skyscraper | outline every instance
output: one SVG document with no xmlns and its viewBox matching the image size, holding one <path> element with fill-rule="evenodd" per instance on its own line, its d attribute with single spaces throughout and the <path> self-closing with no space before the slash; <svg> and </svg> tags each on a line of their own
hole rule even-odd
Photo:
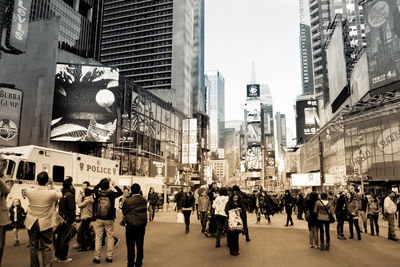
<svg viewBox="0 0 400 267">
<path fill-rule="evenodd" d="M 206 74 L 210 84 L 210 86 L 207 90 L 207 114 L 209 117 L 210 139 L 210 147 L 211 151 L 215 152 L 219 148 L 223 148 L 223 132 L 225 128 L 225 80 L 219 71 L 207 71 Z"/>
<path fill-rule="evenodd" d="M 303 0 L 299 0 L 300 12 L 300 34 L 299 38 L 300 44 L 301 63 L 302 79 L 302 95 L 310 95 L 314 94 L 313 73 L 313 66 L 311 44 L 310 21 L 308 3 Z"/>
<path fill-rule="evenodd" d="M 327 83 L 327 65 L 326 54 L 324 50 L 324 45 L 328 36 L 327 30 L 331 20 L 330 4 L 330 0 L 309 0 L 309 4 L 311 29 L 311 40 L 312 52 L 314 89 L 316 93 L 324 92 L 325 102 L 329 101 L 329 95 Z"/>
<path fill-rule="evenodd" d="M 277 138 L 278 146 L 282 146 L 285 147 L 287 146 L 286 129 L 286 118 L 285 114 L 281 114 L 280 112 L 277 112 L 275 117 L 277 132 Z M 278 148 L 278 152 L 282 150 Z"/>
<path fill-rule="evenodd" d="M 193 72 L 193 63 L 194 55 L 203 56 L 202 50 L 201 31 L 196 30 L 204 25 L 202 19 L 204 9 L 203 1 L 169 0 L 139 1 L 126 1 L 104 0 L 104 16 L 102 28 L 101 62 L 111 66 L 119 68 L 121 74 L 168 102 L 188 116 L 192 116 L 193 108 L 193 86 L 201 86 L 201 80 L 193 82 L 193 74 L 203 75 L 201 68 L 201 60 L 197 61 L 196 68 Z"/>
<path fill-rule="evenodd" d="M 61 20 L 60 27 L 60 32 L 58 40 L 59 48 L 80 56 L 87 58 L 94 58 L 99 60 L 100 52 L 100 32 L 101 14 L 103 7 L 103 0 L 47 0 L 33 0 L 31 10 L 30 21 L 34 21 L 51 18 L 51 17 L 60 16 Z"/>
</svg>

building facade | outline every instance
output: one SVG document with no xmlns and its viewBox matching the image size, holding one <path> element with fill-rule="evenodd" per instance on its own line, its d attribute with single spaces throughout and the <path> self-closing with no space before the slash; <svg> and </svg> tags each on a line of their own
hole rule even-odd
<svg viewBox="0 0 400 267">
<path fill-rule="evenodd" d="M 279 112 L 277 112 L 275 116 L 277 139 L 277 143 L 279 147 L 286 147 L 287 145 L 286 125 L 286 115 Z M 281 149 L 277 150 L 280 151 Z"/>
<path fill-rule="evenodd" d="M 312 52 L 311 45 L 310 19 L 308 2 L 303 0 L 299 0 L 300 12 L 300 34 L 299 38 L 300 44 L 300 54 L 302 77 L 302 95 L 310 95 L 314 94 L 313 68 Z"/>
<path fill-rule="evenodd" d="M 207 115 L 209 116 L 210 138 L 210 149 L 212 152 L 216 152 L 218 148 L 223 148 L 224 143 L 223 140 L 223 134 L 225 127 L 225 79 L 219 71 L 207 71 L 206 74 L 207 78 L 211 86 L 207 88 Z"/>
<path fill-rule="evenodd" d="M 203 77 L 193 80 L 193 75 L 203 76 L 202 69 L 203 45 L 202 34 L 204 7 L 203 1 L 170 0 L 144 1 L 125 1 L 105 0 L 102 26 L 101 59 L 102 63 L 119 68 L 121 74 L 145 89 L 150 91 L 171 104 L 190 118 L 193 110 L 193 86 L 200 89 Z M 196 68 L 192 70 L 194 61 Z"/>
</svg>

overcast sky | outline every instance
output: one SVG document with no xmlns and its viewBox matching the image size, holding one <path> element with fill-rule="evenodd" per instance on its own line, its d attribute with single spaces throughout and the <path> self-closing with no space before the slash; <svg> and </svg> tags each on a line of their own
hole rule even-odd
<svg viewBox="0 0 400 267">
<path fill-rule="evenodd" d="M 238 107 L 246 101 L 246 84 L 250 83 L 251 75 L 251 62 L 255 61 L 257 83 L 270 85 L 274 101 L 274 112 L 285 113 L 288 118 L 288 126 L 295 131 L 293 106 L 296 96 L 301 93 L 301 78 L 299 44 L 299 4 L 297 0 L 205 0 L 205 70 L 219 70 L 225 79 L 225 120 L 232 120 L 243 119 L 243 113 Z"/>
</svg>

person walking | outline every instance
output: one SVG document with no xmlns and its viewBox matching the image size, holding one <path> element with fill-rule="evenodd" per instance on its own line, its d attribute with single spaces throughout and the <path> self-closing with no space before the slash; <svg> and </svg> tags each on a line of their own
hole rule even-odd
<svg viewBox="0 0 400 267">
<path fill-rule="evenodd" d="M 360 228 L 359 227 L 359 221 L 358 223 L 359 217 L 358 212 L 359 210 L 358 205 L 358 201 L 354 193 L 350 193 L 348 192 L 346 198 L 347 196 L 347 209 L 349 221 L 349 225 L 350 237 L 348 238 L 353 239 L 354 237 L 353 228 L 353 224 L 357 232 L 358 240 L 361 240 Z"/>
<path fill-rule="evenodd" d="M 211 203 L 207 194 L 206 190 L 202 190 L 198 200 L 199 202 L 198 206 L 198 210 L 200 215 L 200 220 L 202 228 L 202 233 L 204 233 L 206 232 L 206 228 L 208 217 L 208 216 L 210 213 Z"/>
<path fill-rule="evenodd" d="M 365 194 L 359 194 L 358 199 L 359 197 L 359 217 L 364 229 L 364 232 L 367 233 L 367 220 L 368 220 L 367 216 L 367 212 L 368 200 L 365 196 Z"/>
<path fill-rule="evenodd" d="M 29 207 L 25 221 L 25 224 L 28 231 L 30 246 L 30 267 L 40 267 L 38 256 L 40 250 L 42 253 L 42 262 L 44 267 L 52 267 L 52 250 L 53 244 L 52 240 L 53 236 L 53 229 L 56 225 L 55 215 L 56 216 L 54 208 L 56 203 L 62 196 L 61 192 L 52 188 L 54 188 L 53 183 L 49 179 L 47 172 L 42 172 L 37 175 L 37 181 L 38 185 L 36 187 L 27 189 L 25 195 L 29 201 Z"/>
<path fill-rule="evenodd" d="M 315 202 L 314 212 L 317 213 L 318 227 L 320 230 L 320 251 L 325 251 L 323 250 L 329 251 L 330 245 L 330 219 L 329 215 L 333 214 L 331 202 L 330 204 L 328 200 L 328 196 L 325 192 L 321 194 L 321 199 Z"/>
<path fill-rule="evenodd" d="M 55 242 L 55 255 L 59 263 L 68 262 L 73 259 L 68 257 L 69 243 L 72 237 L 73 226 L 75 228 L 76 211 L 75 213 L 76 208 L 75 197 L 71 179 L 65 179 L 63 182 L 62 192 L 63 196 L 59 202 L 59 214 L 65 221 L 59 225 L 56 230 L 57 236 Z"/>
<path fill-rule="evenodd" d="M 232 192 L 228 202 L 226 203 L 225 208 L 225 213 L 228 217 L 232 216 L 232 212 L 239 216 L 240 218 L 241 209 L 242 205 L 240 202 L 240 198 L 238 193 L 236 192 Z M 230 254 L 230 255 L 234 256 L 238 256 L 240 254 L 239 251 L 239 232 L 241 231 L 234 229 L 228 229 L 227 237 L 229 246 Z"/>
<path fill-rule="evenodd" d="M 24 221 L 25 221 L 26 213 L 24 209 L 22 208 L 20 199 L 15 199 L 14 198 L 13 203 L 9 209 L 10 218 L 11 224 L 11 228 L 15 234 L 15 242 L 13 246 L 15 247 L 20 245 L 19 238 L 19 232 L 20 230 L 25 228 Z"/>
<path fill-rule="evenodd" d="M 213 204 L 213 208 L 215 209 L 215 213 L 216 227 L 217 225 L 216 232 L 216 248 L 220 247 L 220 241 L 222 233 L 223 228 L 226 222 L 227 214 L 226 216 L 225 208 L 226 204 L 229 200 L 227 188 L 223 187 L 221 187 L 219 191 L 219 195 L 215 200 Z"/>
<path fill-rule="evenodd" d="M 371 234 L 372 236 L 376 233 L 379 237 L 379 226 L 378 222 L 379 216 L 379 200 L 378 200 L 376 195 L 373 195 L 371 200 L 368 203 L 367 207 L 367 211 L 368 217 L 370 221 L 370 228 Z M 375 232 L 374 229 L 374 224 L 375 226 Z"/>
<path fill-rule="evenodd" d="M 101 249 L 101 244 L 104 232 L 104 230 L 106 231 L 107 243 L 107 253 L 106 262 L 112 263 L 113 259 L 114 239 L 114 221 L 116 217 L 115 199 L 122 196 L 123 192 L 119 187 L 115 185 L 114 181 L 109 182 L 111 180 L 107 178 L 103 178 L 94 188 L 94 193 L 96 198 L 94 208 L 95 206 L 95 220 L 94 227 L 96 236 L 95 241 L 95 252 L 93 262 L 100 265 Z"/>
<path fill-rule="evenodd" d="M 157 193 L 155 191 L 153 187 L 150 187 L 148 194 L 148 201 L 149 221 L 153 221 L 155 216 L 155 211 L 157 207 L 159 198 Z"/>
<path fill-rule="evenodd" d="M 215 236 L 217 227 L 216 224 L 215 215 L 215 211 L 213 207 L 213 203 L 215 199 L 219 196 L 219 189 L 215 181 L 209 187 L 208 194 L 211 204 L 210 216 L 209 220 L 209 224 L 207 236 Z"/>
<path fill-rule="evenodd" d="M 346 199 L 345 192 L 340 192 L 340 194 L 336 202 L 336 206 L 335 211 L 337 222 L 337 239 L 345 240 L 346 238 L 344 235 L 344 231 L 343 229 L 344 225 L 344 221 L 348 221 L 347 204 Z"/>
<path fill-rule="evenodd" d="M 6 201 L 7 201 L 7 197 L 10 192 L 12 186 L 11 182 L 6 181 L 6 176 L 4 173 L 6 166 L 6 161 L 2 160 L 0 160 L 0 213 L 0 267 L 2 260 L 3 252 L 5 245 L 6 231 L 6 227 L 4 227 L 10 223 L 10 221 Z"/>
<path fill-rule="evenodd" d="M 199 208 L 199 188 L 196 188 L 194 192 L 195 207 L 196 211 L 197 219 L 200 220 L 200 216 L 198 206 Z"/>
<path fill-rule="evenodd" d="M 241 218 L 243 222 L 243 233 L 246 237 L 246 242 L 250 242 L 251 240 L 249 237 L 249 233 L 247 219 L 247 208 L 248 198 L 246 194 L 240 190 L 239 186 L 235 185 L 234 185 L 232 189 L 233 191 L 238 193 L 240 200 L 240 201 L 242 204 L 241 214 Z"/>
<path fill-rule="evenodd" d="M 185 187 L 180 206 L 182 210 L 184 216 L 185 222 L 185 234 L 188 234 L 190 231 L 190 216 L 193 211 L 194 213 L 194 198 L 193 194 L 190 189 L 190 187 Z"/>
<path fill-rule="evenodd" d="M 392 191 L 384 200 L 384 208 L 385 216 L 388 222 L 388 239 L 391 240 L 396 241 L 400 240 L 396 237 L 396 234 L 394 228 L 394 217 L 397 210 L 397 207 L 395 203 L 395 192 Z"/>
<path fill-rule="evenodd" d="M 286 213 L 287 213 L 287 218 L 285 226 L 287 227 L 289 224 L 290 221 L 290 226 L 293 226 L 292 212 L 294 204 L 295 204 L 295 200 L 292 196 L 289 190 L 286 190 L 285 193 L 285 195 L 283 199 Z"/>
<path fill-rule="evenodd" d="M 303 212 L 304 202 L 304 198 L 302 193 L 299 193 L 299 195 L 297 201 L 297 211 L 298 209 L 297 215 L 297 219 L 299 220 L 303 220 L 303 214 L 304 210 Z"/>
<path fill-rule="evenodd" d="M 145 230 L 147 223 L 147 202 L 145 198 L 140 194 L 141 189 L 139 184 L 136 183 L 131 186 L 131 197 L 127 198 L 124 202 L 122 207 L 122 211 L 126 225 L 125 228 L 126 243 L 127 249 L 127 267 L 138 267 L 142 266 L 143 262 L 144 254 L 143 250 L 144 242 Z M 137 253 L 135 256 L 135 246 Z"/>
<path fill-rule="evenodd" d="M 79 235 L 81 238 L 81 246 L 79 250 L 80 251 L 86 251 L 90 249 L 94 249 L 94 240 L 90 234 L 90 225 L 93 220 L 93 202 L 94 204 L 93 191 L 90 189 L 85 187 L 84 192 L 84 199 L 79 198 L 78 201 L 78 206 L 81 210 L 80 215 L 81 220 L 81 224 L 79 230 Z"/>
<path fill-rule="evenodd" d="M 305 203 L 304 212 L 305 210 L 305 218 L 308 224 L 309 234 L 309 247 L 312 248 L 319 248 L 318 241 L 318 221 L 317 217 L 318 213 L 314 211 L 316 202 L 318 201 L 318 194 L 315 192 L 310 192 L 306 198 Z"/>
</svg>

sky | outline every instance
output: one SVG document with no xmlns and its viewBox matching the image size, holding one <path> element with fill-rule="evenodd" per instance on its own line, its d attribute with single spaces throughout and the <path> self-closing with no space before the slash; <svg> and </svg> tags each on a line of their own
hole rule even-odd
<svg viewBox="0 0 400 267">
<path fill-rule="evenodd" d="M 299 0 L 205 0 L 205 71 L 218 70 L 225 79 L 225 120 L 243 120 L 243 112 L 238 107 L 243 106 L 246 100 L 246 86 L 251 80 L 251 63 L 255 61 L 256 73 L 256 82 L 262 84 L 269 84 L 274 102 L 274 112 L 280 112 L 286 114 L 288 127 L 295 133 L 294 112 L 293 106 L 297 95 L 301 94 L 301 77 L 299 43 Z"/>
</svg>

